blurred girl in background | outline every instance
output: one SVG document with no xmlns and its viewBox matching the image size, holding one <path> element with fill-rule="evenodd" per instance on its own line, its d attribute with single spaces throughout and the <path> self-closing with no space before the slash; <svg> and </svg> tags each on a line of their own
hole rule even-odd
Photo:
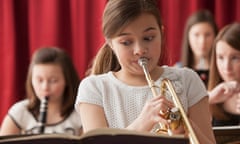
<svg viewBox="0 0 240 144">
<path fill-rule="evenodd" d="M 43 125 L 45 129 L 44 133 L 66 133 L 76 135 L 81 135 L 81 124 L 79 116 L 74 109 L 75 98 L 77 94 L 77 90 L 80 80 L 72 62 L 70 58 L 62 49 L 51 47 L 43 48 L 37 50 L 33 55 L 31 63 L 29 67 L 26 83 L 26 87 L 27 99 L 18 102 L 11 107 L 2 124 L 1 128 L 0 135 L 21 134 L 33 134 L 38 133 L 40 128 L 38 119 L 40 112 L 40 100 L 47 96 L 49 100 L 47 106 L 46 124 Z"/>
</svg>

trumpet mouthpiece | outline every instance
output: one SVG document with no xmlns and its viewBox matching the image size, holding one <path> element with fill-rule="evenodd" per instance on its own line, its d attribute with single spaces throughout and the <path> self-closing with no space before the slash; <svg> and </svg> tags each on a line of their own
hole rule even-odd
<svg viewBox="0 0 240 144">
<path fill-rule="evenodd" d="M 141 57 L 140 59 L 139 57 L 138 63 L 140 66 L 147 65 L 148 61 L 149 60 L 145 57 Z"/>
</svg>

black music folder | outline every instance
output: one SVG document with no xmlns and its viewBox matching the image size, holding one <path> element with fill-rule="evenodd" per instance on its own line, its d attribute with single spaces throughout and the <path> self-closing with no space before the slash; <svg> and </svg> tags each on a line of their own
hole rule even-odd
<svg viewBox="0 0 240 144">
<path fill-rule="evenodd" d="M 5 144 L 189 144 L 189 140 L 182 135 L 176 135 L 172 136 L 155 134 L 146 132 L 140 132 L 132 131 L 121 129 L 116 129 L 105 128 L 101 129 L 97 129 L 84 134 L 80 136 L 74 136 L 65 134 L 50 134 L 32 135 L 4 136 L 0 137 L 0 144 L 4 143 Z"/>
<path fill-rule="evenodd" d="M 240 144 L 240 125 L 235 125 L 237 126 L 219 126 L 213 127 L 213 129 L 217 143 L 218 144 Z"/>
</svg>

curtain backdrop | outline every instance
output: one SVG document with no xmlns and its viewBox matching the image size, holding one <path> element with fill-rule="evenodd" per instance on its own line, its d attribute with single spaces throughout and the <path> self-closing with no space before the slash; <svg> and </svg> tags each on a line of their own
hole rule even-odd
<svg viewBox="0 0 240 144">
<path fill-rule="evenodd" d="M 7 112 L 10 106 L 17 101 L 23 99 L 25 95 L 25 81 L 30 58 L 34 50 L 40 47 L 47 46 L 55 46 L 60 47 L 66 50 L 72 58 L 73 61 L 81 79 L 84 78 L 84 74 L 90 64 L 92 59 L 104 41 L 101 31 L 101 18 L 103 10 L 107 0 L 0 0 L 0 80 L 0 123 Z M 159 0 L 159 6 L 164 22 L 166 41 L 166 45 L 169 55 L 170 60 L 167 64 L 171 65 L 180 59 L 181 41 L 184 25 L 187 18 L 191 13 L 199 9 L 209 9 L 214 15 L 218 25 L 220 28 L 229 23 L 236 21 L 240 21 L 240 0 Z"/>
</svg>

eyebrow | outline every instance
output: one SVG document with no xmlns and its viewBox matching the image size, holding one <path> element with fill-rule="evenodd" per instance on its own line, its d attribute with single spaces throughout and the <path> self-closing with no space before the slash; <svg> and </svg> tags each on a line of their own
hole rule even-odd
<svg viewBox="0 0 240 144">
<path fill-rule="evenodd" d="M 142 32 L 147 32 L 152 30 L 156 30 L 156 28 L 154 27 L 150 27 L 146 29 Z M 121 33 L 117 36 L 121 36 L 130 35 L 130 33 Z"/>
</svg>

